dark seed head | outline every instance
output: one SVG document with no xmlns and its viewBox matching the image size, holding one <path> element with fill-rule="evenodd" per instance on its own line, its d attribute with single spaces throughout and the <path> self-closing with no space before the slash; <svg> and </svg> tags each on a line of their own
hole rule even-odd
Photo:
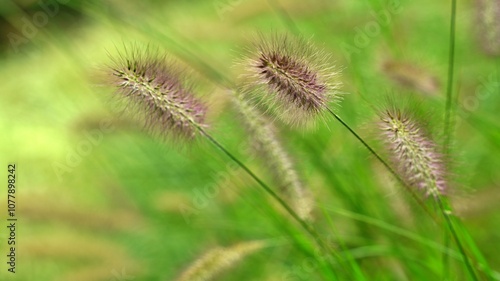
<svg viewBox="0 0 500 281">
<path fill-rule="evenodd" d="M 133 47 L 126 50 L 113 59 L 113 63 L 108 69 L 109 84 L 114 87 L 117 94 L 124 99 L 127 105 L 125 109 L 141 116 L 147 128 L 154 132 L 158 131 L 162 134 L 170 134 L 175 137 L 186 138 L 193 138 L 204 125 L 206 109 L 205 105 L 193 95 L 191 88 L 185 82 L 183 74 L 172 64 L 166 61 L 165 56 L 159 55 L 157 51 L 152 51 L 148 48 L 144 49 Z"/>
<path fill-rule="evenodd" d="M 279 118 L 288 123 L 300 125 L 306 123 L 315 116 L 322 113 L 332 99 L 338 98 L 337 89 L 339 85 L 331 80 L 338 74 L 325 64 L 328 59 L 307 42 L 301 39 L 289 36 L 276 35 L 270 38 L 261 37 L 254 50 L 250 52 L 245 63 L 247 68 L 245 93 L 254 97 L 269 110 L 276 114 Z"/>
</svg>

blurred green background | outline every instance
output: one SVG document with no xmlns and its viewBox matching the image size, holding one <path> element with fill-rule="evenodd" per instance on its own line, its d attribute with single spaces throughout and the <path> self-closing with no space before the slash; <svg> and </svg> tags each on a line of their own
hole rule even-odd
<svg viewBox="0 0 500 281">
<path fill-rule="evenodd" d="M 6 258 L 7 250 L 7 183 L 0 188 L 0 280 L 173 280 L 194 260 L 211 247 L 232 245 L 238 242 L 287 236 L 260 203 L 266 198 L 240 169 L 228 164 L 228 160 L 205 143 L 185 150 L 148 134 L 133 119 L 117 118 L 110 101 L 111 91 L 99 82 L 102 68 L 123 44 L 134 43 L 156 46 L 196 72 L 197 90 L 210 104 L 211 133 L 267 181 L 272 177 L 246 148 L 250 146 L 236 114 L 228 102 L 227 88 L 235 82 L 240 69 L 235 63 L 253 34 L 286 31 L 299 33 L 327 51 L 342 71 L 343 91 L 347 93 L 336 112 L 372 143 L 379 142 L 374 134 L 375 108 L 382 104 L 386 95 L 412 101 L 429 114 L 428 120 L 432 135 L 440 142 L 447 74 L 450 9 L 449 1 L 356 1 L 290 0 L 148 1 L 5 0 L 0 2 L 0 126 L 2 133 L 0 141 L 1 177 L 7 179 L 7 163 L 17 164 L 17 274 L 7 272 Z M 441 256 L 439 252 L 387 229 L 378 227 L 365 218 L 389 224 L 415 234 L 427 241 L 442 243 L 442 229 L 431 223 L 367 152 L 338 124 L 331 120 L 306 133 L 280 126 L 283 142 L 294 158 L 298 170 L 317 200 L 316 225 L 327 236 L 331 231 L 320 206 L 329 214 L 339 240 L 346 244 L 371 280 L 439 280 Z M 450 196 L 454 207 L 494 270 L 500 271 L 499 243 L 500 239 L 500 143 L 498 58 L 494 53 L 500 49 L 500 15 L 486 16 L 481 11 L 481 1 L 458 2 L 454 94 L 459 105 L 452 160 Z M 216 280 L 324 280 L 318 272 L 305 267 L 302 253 L 289 245 L 269 247 L 255 254 Z M 452 270 L 452 280 L 465 280 L 463 274 Z M 299 272 L 291 279 L 282 278 L 286 272 Z M 355 219 L 354 214 L 363 215 L 365 219 Z"/>
</svg>

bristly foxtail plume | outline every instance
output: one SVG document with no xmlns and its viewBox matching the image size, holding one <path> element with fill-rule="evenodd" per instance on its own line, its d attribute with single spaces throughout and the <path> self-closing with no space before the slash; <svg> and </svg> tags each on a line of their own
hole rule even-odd
<svg viewBox="0 0 500 281">
<path fill-rule="evenodd" d="M 263 241 L 252 241 L 248 242 L 242 242 L 229 247 L 218 247 L 210 250 L 198 259 L 183 272 L 176 280 L 179 281 L 204 281 L 213 280 L 224 271 L 236 265 L 241 260 L 247 256 L 267 246 L 267 243 Z"/>
<path fill-rule="evenodd" d="M 290 35 L 275 35 L 268 37 L 260 36 L 253 49 L 248 51 L 247 57 L 244 62 L 247 72 L 242 76 L 245 80 L 246 95 L 256 100 L 286 123 L 294 125 L 307 125 L 318 115 L 325 111 L 329 102 L 339 100 L 338 88 L 341 84 L 334 81 L 338 73 L 328 63 L 329 57 L 316 48 L 306 40 Z"/>
<path fill-rule="evenodd" d="M 279 140 L 274 127 L 272 123 L 260 113 L 258 109 L 245 100 L 241 95 L 236 93 L 233 97 L 233 102 L 236 108 L 239 112 L 251 139 L 252 145 L 263 159 L 270 170 L 281 191 L 287 199 L 291 201 L 291 205 L 302 220 L 312 220 L 312 211 L 314 204 L 311 192 L 304 186 L 294 166 L 290 157 Z"/>
<path fill-rule="evenodd" d="M 393 161 L 402 176 L 409 186 L 417 188 L 423 191 L 427 195 L 431 195 L 435 197 L 442 195 L 446 190 L 446 185 L 445 170 L 442 156 L 437 150 L 437 146 L 431 139 L 426 136 L 413 118 L 407 113 L 395 108 L 389 108 L 380 113 L 380 129 L 382 132 L 382 137 L 387 146 L 388 150 L 392 156 Z"/>
<path fill-rule="evenodd" d="M 206 110 L 206 106 L 192 94 L 192 88 L 185 82 L 185 76 L 173 64 L 168 62 L 164 55 L 160 55 L 158 51 L 147 48 L 140 48 L 136 46 L 125 48 L 124 53 L 119 53 L 117 57 L 112 58 L 112 64 L 107 68 L 108 79 L 107 83 L 114 87 L 118 96 L 124 99 L 127 105 L 127 112 L 131 106 L 136 114 L 142 117 L 147 128 L 162 135 L 170 135 L 176 138 L 191 139 L 196 136 L 200 128 L 207 127 L 204 123 Z"/>
</svg>

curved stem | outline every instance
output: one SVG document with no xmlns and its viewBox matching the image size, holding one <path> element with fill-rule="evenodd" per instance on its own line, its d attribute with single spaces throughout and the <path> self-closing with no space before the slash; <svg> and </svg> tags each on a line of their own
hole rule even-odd
<svg viewBox="0 0 500 281">
<path fill-rule="evenodd" d="M 265 183 L 257 176 L 244 164 L 239 160 L 215 139 L 205 131 L 202 128 L 198 127 L 198 129 L 201 133 L 204 136 L 215 146 L 225 154 L 233 161 L 238 165 L 251 177 L 274 199 L 291 215 L 293 219 L 297 221 L 302 228 L 312 237 L 321 249 L 327 253 L 331 252 L 330 250 L 321 238 L 320 236 L 309 224 L 299 217 L 297 213 L 279 196 Z"/>
<path fill-rule="evenodd" d="M 400 184 L 402 184 L 405 188 L 417 202 L 432 219 L 436 222 L 438 221 L 431 212 L 427 208 L 424 203 L 410 187 L 408 187 L 404 180 L 395 172 L 392 168 L 381 156 L 376 153 L 374 149 L 363 140 L 357 133 L 334 112 L 329 108 L 327 106 L 327 111 L 338 121 L 359 141 L 360 141 L 365 148 L 392 174 Z"/>
<path fill-rule="evenodd" d="M 443 215 L 451 233 L 463 258 L 464 262 L 471 277 L 474 281 L 478 281 L 478 278 L 475 273 L 474 269 L 473 269 L 468 256 L 465 251 L 460 239 L 459 238 L 454 226 L 451 217 L 450 219 L 451 214 L 451 210 L 445 206 L 440 196 L 438 196 L 440 195 L 436 196 L 436 200 Z"/>
</svg>

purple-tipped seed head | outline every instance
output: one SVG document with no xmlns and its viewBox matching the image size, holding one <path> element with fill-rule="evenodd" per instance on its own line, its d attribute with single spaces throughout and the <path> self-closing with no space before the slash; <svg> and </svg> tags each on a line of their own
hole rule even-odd
<svg viewBox="0 0 500 281">
<path fill-rule="evenodd" d="M 142 118 L 146 127 L 154 132 L 159 131 L 161 135 L 168 134 L 177 138 L 190 139 L 196 136 L 200 128 L 207 127 L 204 123 L 206 111 L 206 106 L 193 95 L 191 87 L 187 86 L 180 71 L 166 61 L 165 56 L 159 55 L 157 51 L 152 51 L 148 48 L 142 49 L 135 46 L 126 50 L 113 59 L 113 63 L 108 69 L 108 83 L 115 88 L 116 93 L 126 101 L 127 105 L 126 109 L 133 108 L 134 112 L 139 114 Z"/>
<path fill-rule="evenodd" d="M 446 191 L 446 182 L 445 171 L 442 159 L 442 155 L 438 153 L 435 143 L 425 135 L 417 124 L 408 114 L 404 113 L 397 109 L 387 109 L 380 113 L 381 121 L 379 127 L 382 133 L 382 137 L 392 158 L 393 162 L 396 166 L 398 171 L 409 185 L 423 191 L 428 195 L 438 196 Z"/>
<path fill-rule="evenodd" d="M 272 111 L 279 118 L 288 124 L 297 125 L 307 124 L 314 117 L 324 112 L 330 101 L 339 99 L 337 89 L 340 83 L 336 83 L 332 80 L 338 73 L 332 70 L 332 67 L 327 65 L 328 57 L 324 55 L 305 40 L 287 35 L 276 35 L 269 38 L 261 37 L 255 48 L 249 52 L 246 64 L 247 72 L 244 76 L 247 82 L 244 93 L 259 101 L 268 111 Z"/>
</svg>

